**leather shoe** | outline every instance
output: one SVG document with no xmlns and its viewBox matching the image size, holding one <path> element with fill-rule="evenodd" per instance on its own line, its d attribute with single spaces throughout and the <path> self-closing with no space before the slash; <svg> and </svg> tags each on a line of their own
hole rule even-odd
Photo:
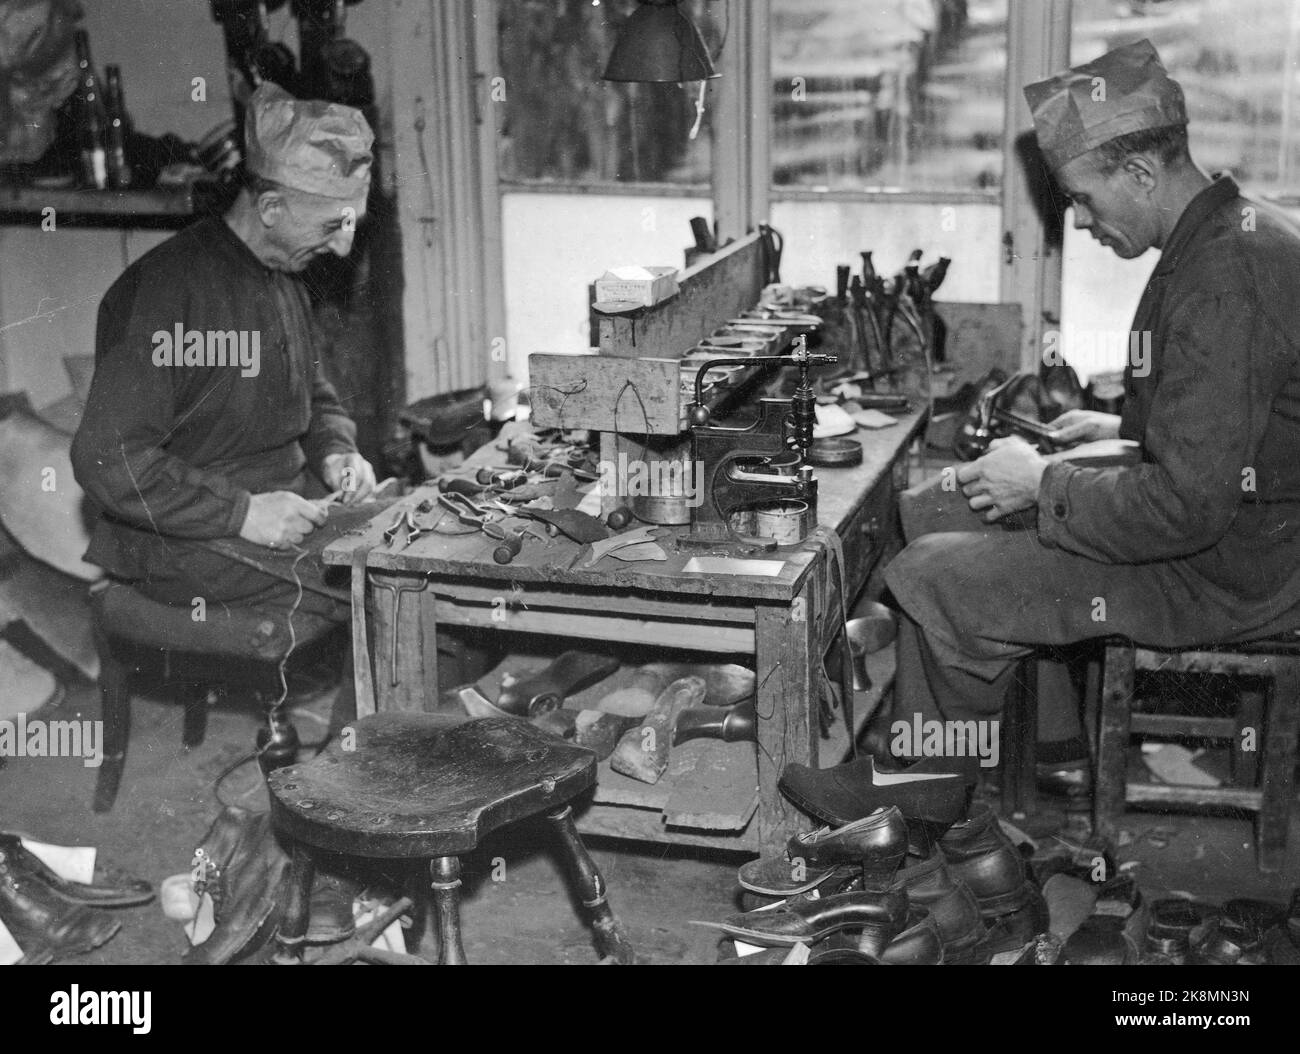
<svg viewBox="0 0 1300 1054">
<path fill-rule="evenodd" d="M 821 884 L 837 869 L 848 866 L 859 868 L 874 888 L 888 883 L 907 852 L 908 835 L 907 826 L 900 812 L 895 807 L 887 807 L 861 819 L 835 829 L 828 827 L 792 836 L 783 857 L 762 859 L 743 865 L 738 874 L 740 886 L 753 892 L 777 895 L 804 892 Z"/>
<path fill-rule="evenodd" d="M 938 926 L 944 946 L 944 962 L 948 964 L 969 964 L 983 961 L 987 958 L 980 947 L 987 933 L 976 899 L 965 883 L 952 877 L 941 855 L 935 854 L 932 858 L 900 871 L 891 889 L 906 895 L 909 904 L 913 909 L 922 907 L 928 910 Z"/>
<path fill-rule="evenodd" d="M 802 897 L 792 898 L 777 908 L 730 915 L 721 922 L 695 921 L 691 924 L 718 929 L 735 939 L 762 946 L 784 946 L 799 943 L 812 944 L 842 930 L 854 929 L 863 931 L 865 950 L 870 954 L 872 946 L 879 950 L 901 930 L 907 913 L 907 898 L 897 893 L 854 892 L 815 898 Z"/>
<path fill-rule="evenodd" d="M 940 840 L 939 847 L 951 875 L 965 882 L 975 896 L 985 919 L 1018 911 L 1028 904 L 1034 890 L 1027 880 L 1025 861 L 1019 851 L 1002 829 L 994 812 L 986 805 L 980 804 L 973 809 L 970 818 L 951 827 Z M 1030 933 L 1026 940 L 1036 934 Z"/>
<path fill-rule="evenodd" d="M 26 874 L 29 880 L 41 882 L 58 898 L 69 903 L 98 907 L 120 907 L 141 905 L 152 901 L 154 894 L 151 884 L 143 881 L 132 881 L 118 887 L 103 885 L 88 885 L 63 879 L 39 858 L 24 847 L 20 838 L 17 834 L 0 833 L 0 852 L 16 875 Z"/>
<path fill-rule="evenodd" d="M 909 910 L 907 928 L 893 938 L 880 956 L 881 963 L 887 965 L 941 965 L 944 961 L 944 948 L 942 935 L 937 922 L 927 908 L 916 906 Z"/>
<path fill-rule="evenodd" d="M 1058 965 L 1134 965 L 1140 960 L 1137 946 L 1124 930 L 1124 920 L 1111 916 L 1094 915 L 1086 918 L 1065 943 L 1058 961 Z"/>
<path fill-rule="evenodd" d="M 961 775 L 943 767 L 948 759 L 928 757 L 901 771 L 887 771 L 879 767 L 875 759 L 868 755 L 841 765 L 819 770 L 793 763 L 786 767 L 778 783 L 780 791 L 801 810 L 823 823 L 839 827 L 868 816 L 882 807 L 896 806 L 904 818 L 944 830 L 964 816 L 968 799 L 968 787 Z"/>
<path fill-rule="evenodd" d="M 55 896 L 51 889 L 42 882 L 32 880 L 24 867 L 13 867 L 8 851 L 0 848 L 0 919 L 22 949 L 27 962 L 44 962 L 90 951 L 112 938 L 121 927 L 121 923 L 106 912 L 83 905 L 73 905 Z"/>
<path fill-rule="evenodd" d="M 1027 881 L 1022 889 L 1026 900 L 1021 907 L 1011 912 L 994 917 L 985 917 L 987 932 L 982 949 L 990 956 L 1003 952 L 1021 949 L 1037 937 L 1049 931 L 1049 916 L 1046 902 L 1042 894 Z"/>
<path fill-rule="evenodd" d="M 305 940 L 313 944 L 329 944 L 341 942 L 353 936 L 355 932 L 354 901 L 359 888 L 357 884 L 342 876 L 317 871 L 314 878 L 310 901 L 308 927 Z"/>
<path fill-rule="evenodd" d="M 1046 795 L 1071 801 L 1090 800 L 1093 794 L 1093 776 L 1090 762 L 1086 760 L 1061 764 L 1043 763 L 1036 764 L 1036 784 L 1039 791 Z"/>
</svg>

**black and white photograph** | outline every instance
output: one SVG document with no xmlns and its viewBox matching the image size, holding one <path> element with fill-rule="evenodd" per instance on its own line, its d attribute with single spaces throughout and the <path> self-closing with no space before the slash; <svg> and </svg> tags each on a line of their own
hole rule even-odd
<svg viewBox="0 0 1300 1054">
<path fill-rule="evenodd" d="M 1071 1014 L 1081 1035 L 1247 1033 L 1286 1011 L 1279 974 L 1226 975 L 1220 967 L 1300 965 L 1300 0 L 0 0 L 0 965 L 44 965 L 25 1004 L 35 1023 L 171 1036 L 162 1016 L 200 1013 L 174 965 L 796 965 L 1161 967 L 1052 979 L 929 971 L 870 981 L 885 1001 L 997 994 L 1007 1014 Z M 328 994 L 330 974 L 281 972 L 295 992 Z M 402 991 L 363 973 L 360 992 Z"/>
</svg>

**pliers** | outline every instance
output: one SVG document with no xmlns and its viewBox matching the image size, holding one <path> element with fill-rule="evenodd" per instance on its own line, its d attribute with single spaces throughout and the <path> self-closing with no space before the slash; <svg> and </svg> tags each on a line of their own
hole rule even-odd
<svg viewBox="0 0 1300 1054">
<path fill-rule="evenodd" d="M 414 508 L 404 507 L 398 514 L 390 526 L 384 531 L 382 536 L 385 544 L 391 548 L 406 548 L 422 534 L 434 530 L 431 525 L 422 525 L 415 519 L 417 512 L 425 512 L 432 508 L 426 500 Z M 405 537 L 401 546 L 394 546 L 398 536 L 404 533 Z"/>
<path fill-rule="evenodd" d="M 493 559 L 500 564 L 509 564 L 521 550 L 523 539 L 521 532 L 507 529 L 499 522 L 508 513 L 477 503 L 465 495 L 457 493 L 442 493 L 438 495 L 438 503 L 454 515 L 460 523 L 480 530 L 489 538 L 498 542 L 493 551 Z M 497 506 L 501 510 L 506 510 L 507 506 Z"/>
</svg>

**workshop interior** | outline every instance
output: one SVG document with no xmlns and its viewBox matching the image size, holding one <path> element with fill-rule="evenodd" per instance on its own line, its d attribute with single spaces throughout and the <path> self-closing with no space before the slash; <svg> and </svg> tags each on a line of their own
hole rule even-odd
<svg viewBox="0 0 1300 1054">
<path fill-rule="evenodd" d="M 1294 965 L 1300 962 L 1300 834 L 1296 803 L 1300 693 L 1300 348 L 1300 0 L 0 0 L 0 964 Z"/>
</svg>

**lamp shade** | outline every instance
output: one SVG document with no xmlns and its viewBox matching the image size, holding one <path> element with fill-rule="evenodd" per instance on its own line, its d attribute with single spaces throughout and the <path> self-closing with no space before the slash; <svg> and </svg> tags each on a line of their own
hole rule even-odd
<svg viewBox="0 0 1300 1054">
<path fill-rule="evenodd" d="M 705 44 L 696 26 L 679 8 L 677 0 L 644 0 L 622 27 L 602 78 L 609 81 L 670 83 L 707 80 L 718 77 Z"/>
</svg>

